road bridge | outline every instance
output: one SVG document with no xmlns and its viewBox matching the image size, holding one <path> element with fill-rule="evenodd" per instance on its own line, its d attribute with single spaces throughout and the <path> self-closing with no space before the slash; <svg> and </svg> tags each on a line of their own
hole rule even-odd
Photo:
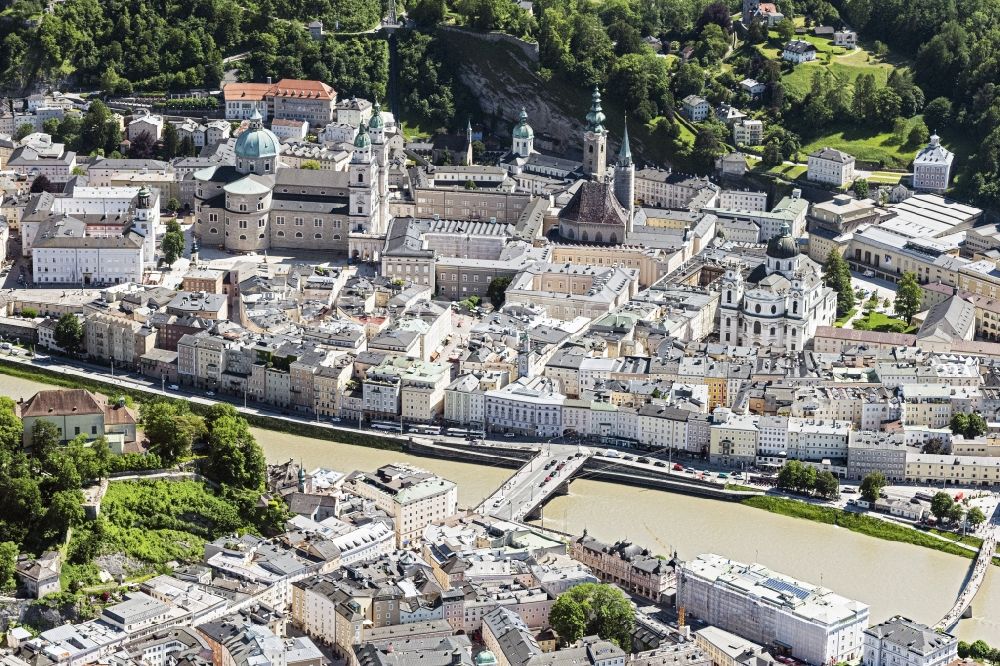
<svg viewBox="0 0 1000 666">
<path fill-rule="evenodd" d="M 591 455 L 578 447 L 567 445 L 546 445 L 497 490 L 483 501 L 476 510 L 481 513 L 512 521 L 529 521 L 539 516 L 542 506 L 552 497 L 568 493 L 569 482 Z"/>
</svg>

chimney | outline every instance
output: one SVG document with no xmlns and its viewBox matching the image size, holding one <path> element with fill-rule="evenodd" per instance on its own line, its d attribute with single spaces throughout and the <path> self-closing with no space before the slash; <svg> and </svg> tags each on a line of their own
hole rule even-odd
<svg viewBox="0 0 1000 666">
<path fill-rule="evenodd" d="M 272 84 L 272 78 L 273 77 L 269 76 L 267 78 L 267 84 Z"/>
</svg>

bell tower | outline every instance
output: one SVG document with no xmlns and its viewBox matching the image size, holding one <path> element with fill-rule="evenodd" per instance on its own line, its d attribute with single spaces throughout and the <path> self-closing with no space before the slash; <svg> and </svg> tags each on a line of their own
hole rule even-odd
<svg viewBox="0 0 1000 666">
<path fill-rule="evenodd" d="M 603 124 L 606 118 L 601 106 L 601 94 L 596 84 L 593 90 L 591 107 L 586 117 L 587 123 L 587 129 L 584 135 L 583 167 L 585 175 L 592 180 L 600 181 L 604 179 L 606 172 L 607 157 L 606 153 L 607 143 L 607 131 Z"/>
</svg>

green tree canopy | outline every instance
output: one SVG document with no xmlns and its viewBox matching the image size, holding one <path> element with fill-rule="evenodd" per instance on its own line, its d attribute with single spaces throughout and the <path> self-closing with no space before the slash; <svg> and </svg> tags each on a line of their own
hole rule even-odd
<svg viewBox="0 0 1000 666">
<path fill-rule="evenodd" d="M 932 498 L 930 506 L 931 512 L 938 520 L 942 521 L 946 520 L 954 504 L 952 496 L 948 492 L 938 491 Z"/>
<path fill-rule="evenodd" d="M 68 353 L 72 355 L 76 355 L 82 351 L 84 335 L 84 331 L 82 323 L 79 317 L 73 313 L 65 313 L 60 317 L 54 329 L 54 337 L 56 344 Z"/>
<path fill-rule="evenodd" d="M 880 472 L 872 472 L 864 477 L 860 486 L 860 494 L 864 500 L 870 503 L 876 502 L 879 498 L 880 494 L 886 483 L 886 477 Z"/>
<path fill-rule="evenodd" d="M 590 583 L 575 586 L 560 596 L 556 601 L 550 613 L 550 621 L 553 627 L 565 642 L 572 643 L 587 635 L 596 635 L 613 642 L 627 652 L 631 650 L 631 642 L 635 624 L 634 609 L 620 589 L 611 585 Z"/>
<path fill-rule="evenodd" d="M 250 431 L 247 421 L 243 417 L 226 414 L 212 419 L 208 435 L 209 450 L 205 466 L 205 475 L 221 484 L 234 486 L 245 489 L 260 491 L 264 489 L 266 478 L 266 462 L 263 452 Z"/>
<path fill-rule="evenodd" d="M 913 317 L 919 310 L 923 294 L 923 291 L 918 282 L 915 274 L 911 272 L 905 272 L 898 284 L 894 304 L 894 308 L 897 315 L 904 319 L 907 323 L 911 322 Z"/>
<path fill-rule="evenodd" d="M 151 451 L 159 456 L 167 464 L 172 464 L 190 454 L 193 443 L 203 438 L 207 432 L 203 418 L 189 411 L 185 404 L 162 400 L 143 403 L 141 410 L 142 429 L 149 441 Z"/>
</svg>

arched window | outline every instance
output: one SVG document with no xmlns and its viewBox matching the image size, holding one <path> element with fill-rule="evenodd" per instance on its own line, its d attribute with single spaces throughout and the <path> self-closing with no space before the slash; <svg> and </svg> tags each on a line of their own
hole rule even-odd
<svg viewBox="0 0 1000 666">
<path fill-rule="evenodd" d="M 772 305 L 771 308 L 771 312 L 772 314 L 776 314 L 777 310 L 776 305 Z"/>
<path fill-rule="evenodd" d="M 612 245 L 617 244 L 617 238 L 616 234 L 612 233 L 610 237 L 609 241 Z"/>
<path fill-rule="evenodd" d="M 239 240 L 243 241 L 247 240 L 247 239 L 246 235 L 242 234 L 239 236 Z"/>
<path fill-rule="evenodd" d="M 359 183 L 363 183 L 364 181 L 364 174 L 362 173 L 358 173 L 358 181 Z"/>
<path fill-rule="evenodd" d="M 595 234 L 595 242 L 599 243 L 603 242 L 603 235 L 600 231 Z"/>
<path fill-rule="evenodd" d="M 296 238 L 302 238 L 303 236 L 302 232 L 296 232 L 295 235 Z"/>
<path fill-rule="evenodd" d="M 210 234 L 217 234 L 218 232 L 217 228 L 211 228 L 209 231 Z"/>
<path fill-rule="evenodd" d="M 760 313 L 761 312 L 761 308 L 760 304 L 756 304 L 755 307 L 755 311 L 756 313 Z"/>
<path fill-rule="evenodd" d="M 339 234 L 334 234 L 333 239 L 336 240 L 341 240 L 341 235 Z"/>
<path fill-rule="evenodd" d="M 799 304 L 797 300 L 793 302 L 793 306 L 792 311 L 797 314 L 798 312 Z"/>
<path fill-rule="evenodd" d="M 284 231 L 278 231 L 276 235 L 278 236 L 276 237 L 284 237 L 285 234 Z"/>
<path fill-rule="evenodd" d="M 770 326 L 770 335 L 773 336 L 776 334 L 776 329 L 773 325 L 771 328 Z"/>
<path fill-rule="evenodd" d="M 315 239 L 321 239 L 323 234 L 317 233 L 313 235 Z"/>
<path fill-rule="evenodd" d="M 761 326 L 759 322 L 754 322 L 753 327 L 753 333 L 759 335 L 761 332 Z"/>
<path fill-rule="evenodd" d="M 726 327 L 731 326 L 731 319 L 732 318 L 728 317 L 726 319 Z"/>
<path fill-rule="evenodd" d="M 727 303 L 732 303 L 732 293 L 731 291 L 727 291 Z"/>
</svg>

